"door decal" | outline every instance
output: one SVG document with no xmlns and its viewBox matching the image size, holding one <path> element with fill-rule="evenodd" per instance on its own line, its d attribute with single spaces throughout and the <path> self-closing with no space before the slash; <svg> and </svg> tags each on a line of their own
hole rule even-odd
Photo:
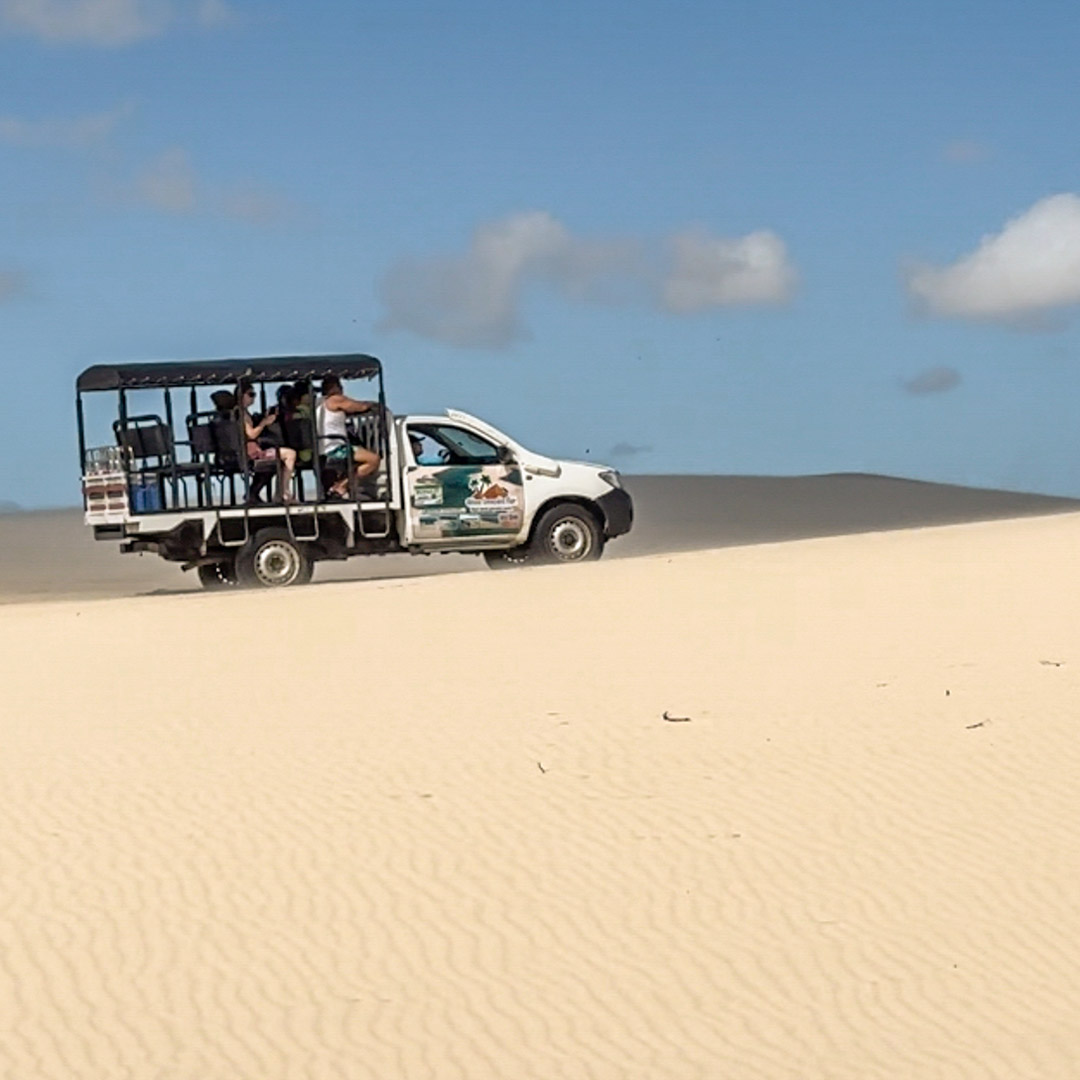
<svg viewBox="0 0 1080 1080">
<path fill-rule="evenodd" d="M 411 510 L 415 524 L 415 536 L 417 540 L 519 533 L 522 526 L 524 494 L 522 473 L 518 467 L 499 465 L 421 466 L 411 471 Z"/>
</svg>

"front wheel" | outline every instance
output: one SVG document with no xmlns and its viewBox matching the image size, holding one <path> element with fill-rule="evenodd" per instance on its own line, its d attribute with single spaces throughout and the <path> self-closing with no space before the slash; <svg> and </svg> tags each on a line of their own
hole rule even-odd
<svg viewBox="0 0 1080 1080">
<path fill-rule="evenodd" d="M 269 528 L 259 531 L 240 548 L 236 562 L 238 578 L 241 584 L 250 587 L 276 588 L 309 582 L 312 573 L 311 561 L 304 546 L 285 529 Z"/>
<path fill-rule="evenodd" d="M 483 552 L 484 558 L 489 568 L 496 570 L 501 570 L 528 565 L 533 559 L 530 547 L 522 545 L 517 547 Z"/>
<path fill-rule="evenodd" d="M 604 542 L 603 534 L 595 516 L 585 507 L 575 504 L 563 504 L 551 508 L 543 514 L 535 529 L 532 545 L 532 552 L 538 561 L 550 563 L 574 563 L 596 560 L 601 556 Z"/>
<path fill-rule="evenodd" d="M 198 579 L 203 587 L 208 590 L 216 590 L 232 588 L 238 586 L 238 581 L 235 560 L 231 555 L 219 562 L 210 564 L 200 564 L 197 568 Z"/>
</svg>

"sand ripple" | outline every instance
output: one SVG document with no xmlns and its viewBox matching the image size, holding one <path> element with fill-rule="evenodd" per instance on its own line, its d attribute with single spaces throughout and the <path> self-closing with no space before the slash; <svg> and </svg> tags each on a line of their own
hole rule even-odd
<svg viewBox="0 0 1080 1080">
<path fill-rule="evenodd" d="M 1072 928 L 1080 845 L 1075 778 L 1080 761 L 1071 715 L 1080 669 L 1071 556 L 1080 520 L 1066 517 L 601 564 L 578 572 L 545 571 L 305 590 L 282 596 L 189 597 L 6 609 L 0 858 L 0 1076 L 5 1080 L 175 1080 L 411 1078 L 960 1078 L 1075 1077 L 1079 1051 L 1080 946 Z M 156 661 L 142 647 L 167 637 L 181 664 Z M 286 656 L 267 648 L 269 626 L 294 630 Z M 665 708 L 693 720 L 666 724 Z"/>
</svg>

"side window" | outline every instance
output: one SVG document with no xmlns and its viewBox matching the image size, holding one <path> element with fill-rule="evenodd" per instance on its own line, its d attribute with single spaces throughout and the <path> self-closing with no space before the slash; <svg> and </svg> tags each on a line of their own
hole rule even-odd
<svg viewBox="0 0 1080 1080">
<path fill-rule="evenodd" d="M 414 463 L 421 466 L 429 466 L 446 464 L 451 454 L 447 447 L 437 440 L 426 430 L 411 426 L 408 430 L 408 436 Z"/>
<path fill-rule="evenodd" d="M 439 425 L 431 428 L 426 432 L 448 452 L 443 458 L 446 464 L 455 465 L 499 464 L 499 456 L 497 447 L 486 439 L 462 428 L 446 425 Z"/>
</svg>

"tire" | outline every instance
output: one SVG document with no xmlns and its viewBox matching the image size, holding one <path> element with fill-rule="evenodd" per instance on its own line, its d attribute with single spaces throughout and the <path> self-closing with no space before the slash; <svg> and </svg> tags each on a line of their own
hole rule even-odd
<svg viewBox="0 0 1080 1080">
<path fill-rule="evenodd" d="M 312 577 L 311 561 L 304 544 L 293 538 L 287 530 L 279 528 L 267 528 L 259 531 L 240 548 L 236 558 L 237 575 L 240 583 L 246 587 L 277 588 L 306 583 Z"/>
<path fill-rule="evenodd" d="M 484 558 L 489 568 L 496 570 L 503 570 L 527 565 L 534 561 L 531 549 L 527 546 L 523 545 L 518 547 L 483 552 Z"/>
<path fill-rule="evenodd" d="M 567 503 L 555 506 L 544 512 L 536 526 L 531 546 L 531 553 L 535 561 L 560 564 L 592 561 L 601 557 L 604 544 L 604 538 L 598 520 L 588 509 L 580 505 Z"/>
<path fill-rule="evenodd" d="M 197 567 L 198 579 L 205 590 L 220 590 L 238 587 L 235 558 L 230 555 L 224 558 L 221 562 L 210 564 L 202 564 Z"/>
</svg>

